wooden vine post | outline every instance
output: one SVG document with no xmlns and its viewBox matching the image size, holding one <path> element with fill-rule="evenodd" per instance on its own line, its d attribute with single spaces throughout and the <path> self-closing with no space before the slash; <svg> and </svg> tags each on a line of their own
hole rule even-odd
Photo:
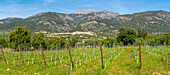
<svg viewBox="0 0 170 75">
<path fill-rule="evenodd" d="M 46 69 L 47 67 L 47 66 L 44 55 L 41 44 L 40 47 L 41 51 L 44 61 Z"/>
<path fill-rule="evenodd" d="M 1 52 L 2 52 L 5 63 L 6 65 L 7 63 L 7 62 L 3 51 L 1 45 L 0 46 Z"/>
<path fill-rule="evenodd" d="M 24 65 L 24 59 L 23 61 L 22 53 L 20 47 L 21 46 L 18 46 L 20 54 L 20 56 L 22 60 L 22 61 Z"/>
<path fill-rule="evenodd" d="M 140 70 L 142 66 L 141 55 L 141 41 L 139 41 L 139 56 L 140 66 Z"/>
<path fill-rule="evenodd" d="M 76 43 L 75 46 L 75 59 L 77 62 L 76 57 Z"/>
<path fill-rule="evenodd" d="M 74 68 L 74 64 L 73 63 L 71 54 L 69 46 L 69 43 L 67 43 L 67 45 L 70 57 L 70 60 L 72 64 L 73 69 Z"/>
<path fill-rule="evenodd" d="M 102 43 L 100 43 L 100 47 L 101 53 L 101 57 L 102 69 L 104 69 L 103 57 L 102 48 Z"/>
</svg>

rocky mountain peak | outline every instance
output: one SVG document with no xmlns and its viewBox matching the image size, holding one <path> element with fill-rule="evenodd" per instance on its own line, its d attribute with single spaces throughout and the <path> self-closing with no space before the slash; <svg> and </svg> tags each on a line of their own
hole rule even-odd
<svg viewBox="0 0 170 75">
<path fill-rule="evenodd" d="M 97 12 L 95 10 L 85 9 L 79 9 L 81 10 L 77 10 L 77 11 L 73 13 L 76 14 L 86 14 L 94 12 Z"/>
<path fill-rule="evenodd" d="M 98 17 L 102 19 L 110 19 L 116 17 L 116 16 L 121 14 L 117 13 L 107 10 L 99 11 L 98 11 L 87 9 L 82 9 L 78 10 L 74 13 L 72 14 L 86 14 L 84 15 L 90 14 L 91 17 L 95 18 L 93 17 Z M 92 16 L 92 15 L 93 15 L 94 16 Z M 88 15 L 88 17 L 89 17 L 89 16 Z"/>
</svg>

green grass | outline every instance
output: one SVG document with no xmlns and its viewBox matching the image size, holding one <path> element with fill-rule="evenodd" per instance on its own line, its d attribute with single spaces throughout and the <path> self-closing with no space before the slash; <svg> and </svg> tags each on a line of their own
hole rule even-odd
<svg viewBox="0 0 170 75">
<path fill-rule="evenodd" d="M 139 74 L 166 74 L 170 74 L 169 61 L 167 63 L 167 56 L 169 59 L 170 52 L 168 48 L 167 47 L 164 54 L 164 47 L 159 46 L 161 47 L 158 47 L 159 55 L 155 55 L 156 53 L 156 48 L 151 46 L 149 51 L 149 47 L 142 47 L 142 68 L 143 69 L 139 70 L 139 64 L 140 63 L 136 62 L 135 56 L 139 57 L 138 56 L 139 54 L 138 47 L 133 47 L 135 48 L 129 47 L 120 47 L 120 49 L 116 47 L 115 50 L 116 57 L 114 57 L 114 49 L 112 48 L 104 48 L 103 51 L 104 63 L 105 69 L 102 69 L 100 50 L 99 48 L 95 49 L 95 53 L 93 48 L 90 49 L 86 48 L 82 49 L 78 49 L 76 53 L 76 60 L 75 57 L 75 50 L 71 48 L 72 59 L 73 57 L 74 68 L 71 68 L 71 64 L 69 55 L 68 50 L 61 50 L 55 51 L 57 50 L 49 51 L 44 51 L 45 58 L 47 62 L 47 68 L 45 68 L 45 67 L 42 56 L 40 51 L 37 50 L 32 52 L 27 51 L 27 55 L 26 57 L 26 52 L 22 51 L 22 55 L 24 59 L 24 65 L 22 62 L 19 56 L 20 56 L 19 52 L 11 53 L 6 52 L 6 57 L 9 62 L 6 65 L 3 59 L 2 54 L 0 54 L 0 74 L 15 74 L 13 75 L 22 74 L 26 74 L 30 75 L 35 74 L 50 74 L 48 75 L 56 74 L 60 74 L 58 75 L 64 74 L 69 75 L 67 74 L 76 75 L 74 74 L 79 75 L 85 74 L 83 75 L 92 74 L 102 75 L 115 74 L 120 74 L 125 75 L 130 74 L 134 75 Z M 163 62 L 163 60 L 164 55 L 166 59 Z M 94 56 L 93 52 L 94 53 L 96 54 Z M 33 58 L 34 62 L 32 63 Z M 58 52 L 58 56 L 57 58 L 57 54 Z M 15 62 L 14 64 L 14 60 L 15 58 Z M 77 60 L 77 64 L 76 66 L 76 62 Z M 52 56 L 52 61 L 51 59 Z"/>
</svg>

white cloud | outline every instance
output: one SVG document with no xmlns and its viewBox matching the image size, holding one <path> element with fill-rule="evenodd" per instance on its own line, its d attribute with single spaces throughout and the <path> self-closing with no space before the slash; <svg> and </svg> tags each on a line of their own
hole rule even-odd
<svg viewBox="0 0 170 75">
<path fill-rule="evenodd" d="M 55 0 L 43 0 L 46 2 L 51 3 L 57 1 Z"/>
<path fill-rule="evenodd" d="M 31 7 L 27 6 L 29 5 L 25 5 L 15 3 L 8 5 L 0 6 L 0 19 L 6 18 L 9 17 L 19 17 L 24 18 L 28 16 L 26 15 L 30 15 L 28 14 L 32 13 L 36 11 L 35 8 Z"/>
</svg>

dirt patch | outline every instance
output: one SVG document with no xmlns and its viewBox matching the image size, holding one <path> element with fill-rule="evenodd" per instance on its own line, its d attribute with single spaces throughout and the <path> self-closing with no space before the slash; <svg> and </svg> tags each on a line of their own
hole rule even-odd
<svg viewBox="0 0 170 75">
<path fill-rule="evenodd" d="M 132 50 L 128 52 L 134 52 Z"/>
<path fill-rule="evenodd" d="M 134 55 L 133 54 L 128 57 L 130 58 L 134 58 Z"/>
</svg>

